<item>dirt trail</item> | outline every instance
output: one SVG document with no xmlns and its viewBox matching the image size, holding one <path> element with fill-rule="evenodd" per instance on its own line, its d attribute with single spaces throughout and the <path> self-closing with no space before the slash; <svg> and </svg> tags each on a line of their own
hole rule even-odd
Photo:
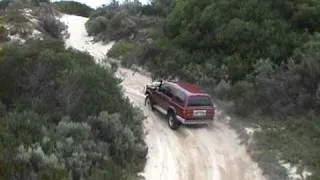
<svg viewBox="0 0 320 180">
<path fill-rule="evenodd" d="M 149 149 L 148 159 L 144 174 L 147 179 L 154 180 L 161 179 L 165 180 L 169 179 L 194 180 L 262 180 L 266 179 L 261 174 L 261 172 L 256 163 L 253 163 L 246 151 L 245 147 L 240 145 L 240 141 L 237 136 L 234 130 L 230 129 L 226 122 L 230 120 L 230 117 L 222 115 L 221 111 L 218 111 L 215 123 L 213 125 L 195 128 L 187 127 L 183 127 L 176 131 L 172 131 L 168 126 L 164 118 L 158 112 L 151 112 L 148 108 L 144 106 L 144 97 L 143 93 L 145 84 L 151 83 L 151 79 L 139 73 L 134 73 L 130 70 L 124 69 L 120 69 L 117 74 L 123 80 L 122 84 L 125 90 L 125 93 L 135 105 L 143 109 L 147 117 L 145 122 L 145 126 L 147 133 L 146 139 Z"/>
<path fill-rule="evenodd" d="M 227 122 L 230 118 L 217 111 L 216 121 L 213 125 L 196 128 L 182 127 L 177 131 L 172 131 L 168 126 L 164 118 L 158 113 L 152 112 L 144 106 L 144 95 L 143 93 L 145 85 L 151 82 L 150 78 L 139 73 L 133 73 L 131 70 L 120 68 L 116 75 L 123 80 L 122 84 L 125 90 L 125 94 L 134 104 L 142 109 L 148 118 L 144 122 L 146 134 L 145 140 L 149 149 L 146 166 L 143 175 L 148 180 L 265 180 L 257 164 L 252 161 L 246 151 L 245 147 L 240 145 L 240 142 L 234 130 L 230 129 Z M 62 19 L 69 27 L 70 38 L 66 40 L 67 45 L 78 49 L 87 51 L 95 57 L 98 63 L 113 44 L 105 45 L 91 42 L 85 31 L 84 24 L 87 19 L 82 17 L 65 15 Z"/>
</svg>

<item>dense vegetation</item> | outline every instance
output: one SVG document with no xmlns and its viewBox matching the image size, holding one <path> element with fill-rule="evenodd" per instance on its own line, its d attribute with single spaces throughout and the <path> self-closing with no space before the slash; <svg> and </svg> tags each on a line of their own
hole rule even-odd
<svg viewBox="0 0 320 180">
<path fill-rule="evenodd" d="M 51 5 L 43 1 L 36 1 L 38 0 L 31 1 L 28 3 L 24 3 L 21 1 L 13 1 L 9 3 L 5 10 L 3 17 L 4 21 L 7 25 L 8 29 L 10 35 L 16 35 L 23 38 L 23 39 L 34 38 L 34 32 L 36 31 L 48 36 L 55 38 L 62 38 L 64 34 L 62 33 L 65 29 L 65 25 L 58 20 L 57 16 L 60 13 L 54 9 Z"/>
<path fill-rule="evenodd" d="M 89 35 L 96 36 L 96 40 L 101 40 L 108 41 L 112 40 L 129 39 L 133 39 L 136 37 L 142 36 L 146 32 L 142 32 L 151 26 L 156 27 L 160 27 L 161 18 L 157 16 L 154 16 L 154 14 L 161 14 L 162 12 L 159 8 L 155 8 L 151 6 L 142 6 L 138 1 L 128 2 L 125 4 L 121 5 L 116 1 L 107 6 L 98 8 L 95 12 L 91 14 L 89 21 L 85 24 Z"/>
<path fill-rule="evenodd" d="M 128 99 L 123 99 L 118 80 L 114 78 L 111 72 L 95 64 L 91 56 L 72 50 L 65 50 L 62 42 L 55 40 L 47 40 L 43 41 L 27 41 L 24 45 L 14 44 L 8 44 L 3 47 L 0 56 L 0 86 L 1 114 L 0 112 L 1 126 L 0 136 L 1 142 L 1 176 L 5 179 L 30 179 L 34 177 L 38 179 L 83 179 L 124 179 L 142 169 L 146 153 L 141 130 L 142 114 L 132 107 Z"/>
<path fill-rule="evenodd" d="M 85 4 L 74 1 L 58 1 L 53 3 L 55 8 L 61 12 L 63 13 L 76 15 L 85 17 L 89 17 L 90 13 L 93 12 L 93 9 Z"/>
<path fill-rule="evenodd" d="M 65 49 L 61 34 L 65 28 L 55 16 L 57 12 L 47 3 L 43 3 L 37 0 L 22 2 L 14 2 L 7 4 L 4 21 L 0 21 L 0 38 L 6 38 L 6 30 L 3 25 L 10 25 L 9 34 L 25 34 L 23 42 L 6 42 L 0 39 L 0 167 L 0 179 L 13 179 L 17 180 L 34 179 L 62 180 L 67 179 L 79 180 L 84 179 L 130 179 L 135 178 L 137 173 L 143 169 L 147 152 L 147 148 L 143 140 L 142 121 L 144 117 L 140 111 L 132 106 L 129 100 L 123 97 L 120 80 L 115 78 L 113 73 L 109 70 L 96 64 L 93 58 L 88 54 L 71 49 Z M 38 29 L 42 34 L 42 41 L 28 36 L 34 29 Z M 27 11 L 23 11 L 24 8 L 31 8 Z M 34 24 L 34 19 L 39 20 Z"/>
<path fill-rule="evenodd" d="M 0 2 L 0 9 L 6 9 L 4 8 L 8 7 L 8 5 L 13 1 L 11 0 L 3 0 L 1 1 Z"/>
<path fill-rule="evenodd" d="M 0 17 L 0 44 L 7 40 L 7 37 L 8 33 L 6 29 L 4 24 L 3 19 L 4 18 Z"/>
<path fill-rule="evenodd" d="M 320 11 L 320 2 L 311 0 L 302 1 L 250 0 L 213 1 L 183 0 L 154 0 L 151 5 L 143 6 L 138 3 L 125 3 L 120 5 L 116 2 L 97 10 L 87 23 L 87 29 L 90 35 L 95 35 L 98 40 L 119 40 L 109 53 L 112 57 L 120 58 L 123 65 L 139 64 L 149 69 L 155 77 L 171 78 L 176 76 L 200 84 L 217 98 L 224 101 L 229 112 L 233 112 L 256 126 L 262 127 L 263 131 L 256 133 L 257 141 L 253 146 L 253 155 L 271 179 L 284 179 L 288 178 L 278 166 L 272 166 L 283 159 L 296 165 L 301 169 L 306 168 L 314 173 L 308 179 L 320 179 L 320 164 L 319 160 L 320 138 L 319 104 L 320 92 L 320 63 L 319 59 L 320 37 L 318 33 L 320 29 L 319 15 Z M 139 26 L 135 24 L 149 24 L 146 26 Z M 150 19 L 154 20 L 152 24 L 148 23 Z"/>
</svg>

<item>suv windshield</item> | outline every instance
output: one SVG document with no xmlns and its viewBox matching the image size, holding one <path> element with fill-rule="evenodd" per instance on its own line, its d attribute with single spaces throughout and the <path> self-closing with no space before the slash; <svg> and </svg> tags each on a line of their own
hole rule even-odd
<svg viewBox="0 0 320 180">
<path fill-rule="evenodd" d="M 210 99 L 206 96 L 191 96 L 188 101 L 188 106 L 211 106 L 211 104 Z"/>
</svg>

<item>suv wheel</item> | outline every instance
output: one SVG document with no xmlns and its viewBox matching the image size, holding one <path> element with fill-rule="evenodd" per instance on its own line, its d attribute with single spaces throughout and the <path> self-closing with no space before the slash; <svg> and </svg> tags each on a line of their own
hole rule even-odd
<svg viewBox="0 0 320 180">
<path fill-rule="evenodd" d="M 153 112 L 154 108 L 153 106 L 154 102 L 153 104 L 149 95 L 147 97 L 146 95 L 145 101 L 145 105 L 149 107 L 147 108 L 150 108 Z"/>
<path fill-rule="evenodd" d="M 171 129 L 175 130 L 179 128 L 180 124 L 180 123 L 176 118 L 175 114 L 173 113 L 169 113 L 168 116 L 168 124 Z"/>
</svg>

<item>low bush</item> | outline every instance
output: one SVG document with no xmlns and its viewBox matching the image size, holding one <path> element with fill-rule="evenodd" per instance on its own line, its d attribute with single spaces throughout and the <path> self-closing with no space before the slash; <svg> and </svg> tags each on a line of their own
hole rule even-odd
<svg viewBox="0 0 320 180">
<path fill-rule="evenodd" d="M 134 64 L 138 64 L 141 59 L 141 54 L 143 50 L 143 48 L 138 42 L 130 41 L 120 41 L 116 43 L 108 53 L 109 56 L 114 58 L 121 59 L 121 64 L 127 67 L 129 67 Z"/>
<path fill-rule="evenodd" d="M 54 7 L 58 10 L 63 13 L 75 15 L 86 17 L 90 17 L 89 16 L 93 11 L 93 9 L 85 4 L 74 1 L 59 1 L 57 2 L 53 2 Z"/>
<path fill-rule="evenodd" d="M 90 55 L 70 49 L 66 50 L 62 41 L 52 39 L 43 41 L 29 40 L 24 44 L 9 43 L 5 45 L 0 53 L 0 100 L 1 104 L 0 113 L 1 128 L 0 133 L 0 174 L 5 179 L 98 179 L 127 179 L 136 175 L 144 166 L 147 150 L 143 140 L 142 121 L 144 117 L 141 112 L 133 107 L 127 99 L 123 98 L 118 79 L 114 78 L 112 72 L 96 64 Z"/>
<path fill-rule="evenodd" d="M 90 20 L 86 23 L 86 27 L 89 35 L 96 35 L 99 40 L 105 41 L 120 40 L 118 39 L 128 38 L 132 35 L 133 35 L 137 32 L 136 28 L 136 24 L 128 15 L 126 11 L 119 11 L 109 18 L 105 16 L 99 16 L 94 18 L 88 19 Z"/>
</svg>

